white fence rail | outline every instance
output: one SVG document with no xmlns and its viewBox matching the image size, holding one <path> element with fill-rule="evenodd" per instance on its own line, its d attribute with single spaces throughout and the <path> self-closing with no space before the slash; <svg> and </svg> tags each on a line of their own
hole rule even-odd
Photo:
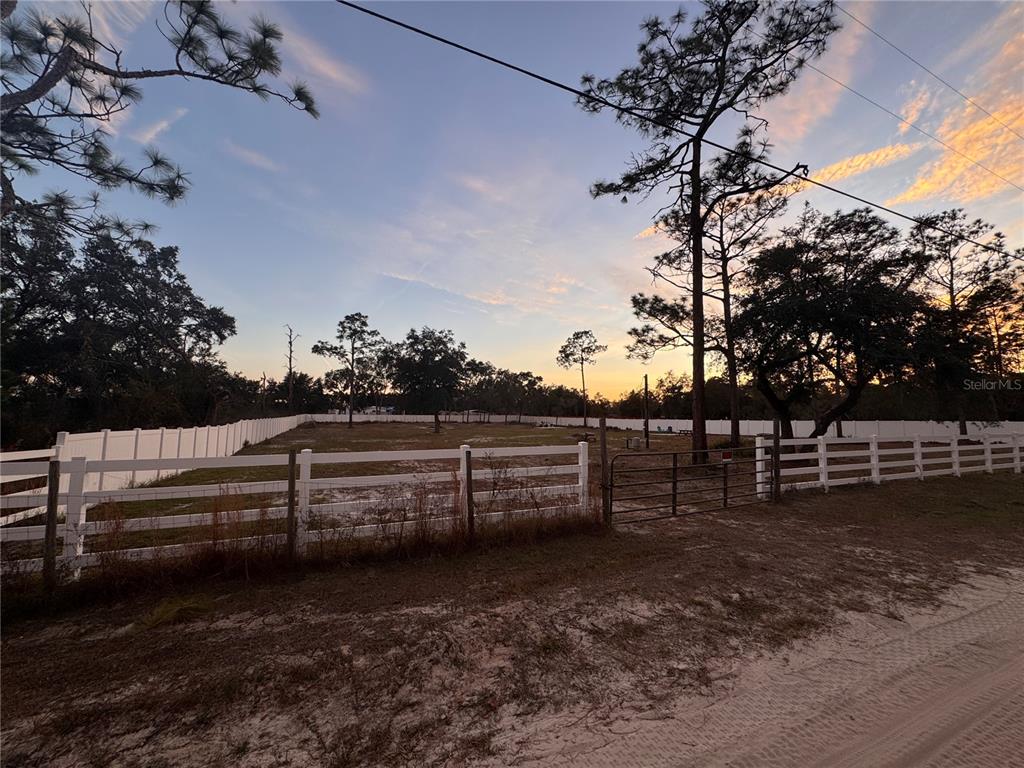
<svg viewBox="0 0 1024 768">
<path fill-rule="evenodd" d="M 1010 471 L 1021 474 L 1024 433 L 986 434 L 975 437 L 939 437 L 928 435 L 897 439 L 875 435 L 866 438 L 853 437 L 779 440 L 780 488 L 786 490 L 809 488 L 822 488 L 827 492 L 831 487 L 860 483 L 875 483 L 905 479 L 923 479 L 934 476 L 960 476 L 974 472 Z M 772 438 L 758 436 L 756 440 L 757 455 L 764 455 L 772 446 Z M 757 488 L 766 489 L 771 485 L 766 469 L 759 469 Z M 768 496 L 767 490 L 761 490 L 762 499 Z"/>
<path fill-rule="evenodd" d="M 246 420 L 218 426 L 126 430 L 68 434 L 61 432 L 52 448 L 0 454 L 4 470 L 0 475 L 0 483 L 34 479 L 38 484 L 46 472 L 45 459 L 55 458 L 65 461 L 75 456 L 108 463 L 105 470 L 87 474 L 84 492 L 114 490 L 148 483 L 186 469 L 204 466 L 195 460 L 231 457 L 247 444 L 257 444 L 308 422 L 344 422 L 347 414 L 305 414 L 292 416 Z M 942 440 L 949 443 L 958 433 L 956 422 L 905 421 L 848 421 L 843 423 L 844 439 L 858 438 Z M 0 510 L 20 509 L 0 518 L 0 528 L 44 513 L 45 487 L 38 487 L 0 497 Z M 470 412 L 441 414 L 444 422 L 525 423 L 539 425 L 582 427 L 582 418 L 505 415 Z M 1009 433 L 1024 433 L 1024 422 L 968 422 L 968 437 L 975 439 Z M 395 414 L 353 414 L 356 422 L 432 423 L 435 415 Z M 692 427 L 692 420 L 657 419 L 649 421 L 651 431 L 688 432 Z M 772 421 L 746 420 L 740 422 L 742 435 L 753 436 L 772 432 Z M 641 419 L 607 419 L 609 427 L 638 430 L 644 426 Z M 728 434 L 730 422 L 723 420 L 707 421 L 708 434 Z M 796 434 L 808 434 L 815 426 L 809 421 L 794 421 Z M 158 466 L 137 464 L 139 460 L 167 461 Z M 61 492 L 68 491 L 68 475 L 63 475 Z M 836 439 L 834 424 L 827 439 Z"/>
<path fill-rule="evenodd" d="M 512 507 L 494 511 L 488 503 L 475 521 L 558 515 L 573 510 L 585 512 L 589 509 L 586 441 L 575 445 L 504 448 L 461 448 L 440 450 L 315 453 L 307 449 L 298 454 L 296 465 L 296 546 L 300 552 L 314 540 L 333 531 L 356 539 L 401 535 L 406 528 L 421 525 L 433 530 L 449 529 L 483 502 L 510 502 Z M 202 547 L 281 544 L 288 538 L 286 533 L 117 549 L 112 552 L 87 551 L 88 537 L 115 532 L 119 534 L 210 526 L 225 520 L 236 523 L 284 519 L 287 515 L 288 480 L 101 489 L 95 478 L 113 472 L 149 473 L 153 477 L 186 469 L 236 469 L 289 465 L 288 454 L 210 458 L 92 459 L 81 456 L 60 460 L 61 483 L 56 502 L 64 517 L 56 532 L 61 542 L 59 563 L 73 575 L 112 554 L 119 558 L 134 560 L 183 555 Z M 106 520 L 88 520 L 88 508 L 103 503 L 199 499 L 267 493 L 274 500 L 258 507 L 222 513 L 204 512 Z M 449 470 L 312 478 L 314 465 L 409 462 L 452 462 Z M 0 530 L 0 543 L 37 542 L 45 539 L 45 525 L 11 526 L 13 515 L 7 515 Z M 529 466 L 505 466 L 501 459 L 572 456 L 574 462 Z M 4 558 L 3 571 L 41 571 L 42 557 Z M 16 463 L 0 463 L 1 474 L 47 473 L 48 462 Z M 367 497 L 313 502 L 313 496 L 359 488 Z M 559 479 L 556 484 L 525 484 L 509 487 L 509 479 L 558 477 L 575 475 L 575 483 Z M 0 496 L 6 508 L 38 502 L 20 495 Z M 386 512 L 385 516 L 368 523 L 356 515 L 371 510 Z M 541 500 L 558 500 L 549 506 L 539 506 Z M 448 482 L 449 492 L 437 486 Z M 473 486 L 472 503 L 466 501 Z"/>
</svg>

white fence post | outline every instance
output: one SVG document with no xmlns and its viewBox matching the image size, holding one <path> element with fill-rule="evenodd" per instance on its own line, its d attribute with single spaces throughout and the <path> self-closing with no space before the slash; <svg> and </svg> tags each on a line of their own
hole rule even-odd
<svg viewBox="0 0 1024 768">
<path fill-rule="evenodd" d="M 872 482 L 877 485 L 881 483 L 880 464 L 880 460 L 878 450 L 878 434 L 870 436 L 869 442 L 871 473 Z"/>
<path fill-rule="evenodd" d="M 828 492 L 829 488 L 828 460 L 827 451 L 827 439 L 824 435 L 817 438 L 818 456 L 819 482 L 825 491 Z"/>
<path fill-rule="evenodd" d="M 961 476 L 959 444 L 959 436 L 951 437 L 951 449 L 952 471 L 954 476 L 959 477 Z"/>
<path fill-rule="evenodd" d="M 312 459 L 312 449 L 303 449 L 300 453 L 298 459 L 299 476 L 297 481 L 298 513 L 296 525 L 296 547 L 299 552 L 304 552 L 309 536 L 309 519 L 311 514 L 310 505 L 310 487 Z"/>
<path fill-rule="evenodd" d="M 54 457 L 58 460 L 64 460 L 63 454 L 69 433 L 65 432 L 57 432 L 54 448 Z"/>
<path fill-rule="evenodd" d="M 177 444 L 175 458 L 180 459 L 181 457 L 182 440 L 183 432 L 183 428 L 179 427 L 177 430 Z"/>
<path fill-rule="evenodd" d="M 86 509 L 83 496 L 85 479 L 86 457 L 76 457 L 70 460 L 69 473 L 69 482 L 63 538 L 65 563 L 72 568 L 71 577 L 76 580 L 80 577 L 81 569 L 78 557 L 84 553 L 85 534 L 80 530 L 86 521 Z"/>
<path fill-rule="evenodd" d="M 993 473 L 993 467 L 991 445 L 989 436 L 985 433 L 982 437 L 984 452 L 984 463 L 985 471 L 988 475 Z"/>
<path fill-rule="evenodd" d="M 100 460 L 103 461 L 107 460 L 110 429 L 103 429 L 101 443 Z M 97 490 L 102 491 L 103 489 L 104 477 L 104 472 L 100 471 L 98 475 L 98 481 Z"/>
<path fill-rule="evenodd" d="M 765 439 L 761 434 L 755 435 L 755 490 L 757 494 L 757 499 L 763 500 L 769 497 L 764 478 L 765 474 L 764 466 L 766 457 L 766 448 Z"/>
<path fill-rule="evenodd" d="M 919 435 L 914 437 L 913 441 L 915 470 L 917 474 L 918 479 L 924 480 L 924 468 L 922 450 L 921 439 Z"/>
<path fill-rule="evenodd" d="M 586 516 L 589 512 L 589 466 L 588 451 L 589 443 L 581 440 L 578 444 L 579 452 L 578 456 L 580 489 L 579 493 L 581 513 Z"/>
<path fill-rule="evenodd" d="M 1021 452 L 1021 441 L 1020 436 L 1016 434 L 1011 434 L 1011 441 L 1013 448 L 1013 467 L 1015 473 L 1021 473 L 1022 469 Z"/>
</svg>

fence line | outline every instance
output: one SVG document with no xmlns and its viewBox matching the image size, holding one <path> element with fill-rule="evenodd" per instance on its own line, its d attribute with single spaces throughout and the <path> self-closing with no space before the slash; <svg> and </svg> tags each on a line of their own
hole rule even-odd
<svg viewBox="0 0 1024 768">
<path fill-rule="evenodd" d="M 574 510 L 586 513 L 589 508 L 586 441 L 573 445 L 508 448 L 478 448 L 475 460 L 468 444 L 456 449 L 417 451 L 382 451 L 314 454 L 309 448 L 298 454 L 295 493 L 298 501 L 294 547 L 300 552 L 317 537 L 333 530 L 358 539 L 399 534 L 408 526 L 425 526 L 434 531 L 467 519 L 472 532 L 474 502 L 562 499 L 564 503 L 543 507 L 537 505 L 484 512 L 478 518 L 484 520 L 525 516 L 545 517 Z M 134 561 L 186 554 L 213 543 L 244 547 L 282 543 L 290 534 L 274 534 L 115 549 L 111 552 L 86 552 L 88 537 L 113 532 L 119 534 L 210 526 L 226 518 L 233 523 L 280 520 L 288 515 L 289 505 L 264 506 L 227 512 L 203 512 L 111 520 L 88 520 L 88 509 L 98 503 L 292 493 L 288 480 L 275 481 L 89 490 L 91 479 L 111 471 L 149 473 L 198 467 L 241 468 L 289 465 L 288 454 L 223 457 L 92 460 L 82 457 L 52 460 L 60 467 L 60 491 L 55 500 L 67 510 L 57 535 L 63 542 L 59 563 L 73 578 L 108 555 Z M 312 478 L 313 464 L 396 463 L 423 460 L 460 462 L 456 470 Z M 46 525 L 0 527 L 0 543 L 44 541 Z M 492 459 L 511 458 L 559 457 L 572 455 L 572 464 L 493 468 Z M 362 487 L 378 494 L 372 498 L 312 503 L 312 493 Z M 577 482 L 502 488 L 501 482 L 518 477 L 543 477 L 575 474 Z M 329 517 L 380 509 L 401 515 L 400 519 L 358 524 L 352 519 L 338 521 Z M 42 571 L 45 558 L 4 559 L 3 571 Z M 449 513 L 410 519 L 407 514 L 409 504 Z M 426 492 L 432 485 L 454 481 L 459 487 L 455 494 Z M 388 495 L 388 489 L 412 485 L 425 490 L 422 494 Z M 472 490 L 472 479 L 493 481 L 487 489 Z M 1 474 L 29 465 L 0 463 Z M 25 504 L 35 502 L 11 495 L 2 498 Z M 50 465 L 36 461 L 29 472 Z M 473 464 L 482 462 L 479 470 L 473 474 Z"/>
<path fill-rule="evenodd" d="M 911 437 L 918 435 L 925 437 L 952 437 L 959 433 L 959 423 L 938 421 L 862 420 L 841 422 L 844 435 L 854 437 Z M 441 413 L 439 417 L 442 423 L 518 423 L 547 426 L 583 427 L 583 417 L 511 415 L 469 411 Z M 355 422 L 387 423 L 432 423 L 435 415 L 407 414 L 357 414 L 352 415 Z M 991 433 L 1024 431 L 1024 422 L 998 422 L 972 421 L 967 424 L 967 437 Z M 649 419 L 649 427 L 652 432 L 686 433 L 692 431 L 692 419 Z M 740 420 L 740 435 L 751 437 L 772 432 L 773 420 Z M 643 429 L 644 419 L 610 418 L 606 418 L 607 427 L 639 431 Z M 731 421 L 726 420 L 707 420 L 707 433 L 713 435 L 729 435 Z M 315 414 L 310 417 L 314 422 L 340 423 L 347 421 L 347 414 Z M 813 420 L 794 420 L 792 424 L 795 434 L 808 434 L 816 427 Z M 597 418 L 589 418 L 588 428 L 596 429 Z M 829 436 L 836 437 L 837 424 L 829 427 Z"/>
<path fill-rule="evenodd" d="M 244 420 L 217 426 L 121 430 L 103 430 L 87 433 L 59 433 L 52 448 L 0 454 L 0 462 L 21 462 L 55 457 L 62 460 L 81 455 L 90 461 L 113 461 L 104 471 L 89 474 L 84 491 L 116 489 L 143 484 L 196 465 L 187 463 L 192 459 L 222 458 L 232 456 L 246 445 L 262 442 L 308 422 L 334 423 L 347 421 L 347 414 L 303 414 L 292 416 Z M 952 422 L 903 421 L 843 421 L 843 433 L 852 437 L 907 438 L 952 438 L 958 433 L 958 425 Z M 583 427 L 583 419 L 575 417 L 552 417 L 474 412 L 449 412 L 439 415 L 444 423 L 522 423 L 543 426 Z M 969 422 L 968 437 L 1024 432 L 1024 422 Z M 354 421 L 366 423 L 390 422 L 433 423 L 434 414 L 357 414 L 353 414 Z M 683 419 L 653 419 L 648 423 L 651 431 L 689 432 L 693 421 Z M 4 482 L 41 478 L 46 473 L 45 467 L 29 470 L 12 463 L 9 475 L 5 473 L 0 479 Z M 753 436 L 772 432 L 771 420 L 741 420 L 741 435 Z M 644 420 L 608 418 L 607 425 L 613 428 L 641 430 Z M 727 435 L 731 426 L 727 420 L 708 420 L 707 433 Z M 177 459 L 181 464 L 155 467 L 131 463 L 141 459 Z M 24 496 L 33 497 L 40 513 L 46 490 L 41 488 L 20 492 Z M 809 433 L 815 425 L 810 421 L 793 421 L 796 433 Z M 836 425 L 832 425 L 829 437 L 835 439 Z M 67 476 L 63 478 L 61 490 L 66 491 Z M 5 517 L 2 524 L 13 522 Z"/>
<path fill-rule="evenodd" d="M 108 462 L 99 472 L 90 472 L 83 490 L 88 492 L 119 489 L 143 484 L 160 479 L 183 469 L 220 466 L 215 461 L 203 464 L 194 460 L 218 459 L 232 456 L 246 445 L 269 439 L 311 420 L 311 415 L 292 416 L 238 421 L 223 425 L 186 428 L 111 431 L 107 429 L 88 433 L 59 433 L 53 448 L 0 454 L 5 470 L 0 476 L 3 482 L 41 478 L 47 473 L 41 462 L 29 464 L 26 459 L 55 458 L 62 461 L 81 456 L 91 462 Z M 45 501 L 46 488 L 37 488 L 16 494 L 30 500 L 25 506 L 38 505 Z M 68 475 L 62 475 L 61 492 L 67 492 Z M 147 462 L 156 461 L 164 462 L 168 459 L 179 463 L 162 463 L 158 466 Z M 13 522 L 4 517 L 3 525 Z"/>
<path fill-rule="evenodd" d="M 917 435 L 907 439 L 895 439 L 873 435 L 867 438 L 849 437 L 829 437 L 784 439 L 779 441 L 778 471 L 782 490 L 821 488 L 827 492 L 832 487 L 860 483 L 874 483 L 904 479 L 923 479 L 934 476 L 960 476 L 973 472 L 993 473 L 1004 469 L 1021 474 L 1024 433 L 979 435 L 973 438 Z M 757 436 L 756 449 L 759 456 L 767 455 L 773 448 L 772 437 Z M 759 469 L 758 487 L 763 489 L 770 487 L 766 469 Z M 768 492 L 762 489 L 760 498 L 767 498 Z"/>
</svg>

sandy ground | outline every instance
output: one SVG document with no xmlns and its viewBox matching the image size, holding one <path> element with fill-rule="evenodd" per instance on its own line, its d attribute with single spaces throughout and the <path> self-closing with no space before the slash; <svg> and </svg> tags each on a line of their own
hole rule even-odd
<svg viewBox="0 0 1024 768">
<path fill-rule="evenodd" d="M 174 579 L 165 570 L 109 570 L 81 582 L 48 608 L 5 578 L 0 643 L 0 742 L 3 768 L 307 768 L 420 768 L 424 766 L 757 766 L 1020 765 L 1024 640 L 1024 480 L 1005 473 L 789 494 L 780 503 L 616 528 L 516 532 L 470 549 L 315 563 L 289 571 L 270 561 L 224 558 L 193 564 Z"/>
<path fill-rule="evenodd" d="M 713 698 L 691 696 L 664 709 L 617 712 L 612 716 L 564 715 L 539 723 L 519 740 L 514 765 L 617 767 L 698 766 L 815 767 L 976 766 L 983 768 L 1024 764 L 1024 570 L 1013 570 L 1006 577 L 977 576 L 950 591 L 938 610 L 909 613 L 901 621 L 874 614 L 850 613 L 841 628 L 781 654 L 741 662 L 728 673 L 733 684 Z"/>
</svg>

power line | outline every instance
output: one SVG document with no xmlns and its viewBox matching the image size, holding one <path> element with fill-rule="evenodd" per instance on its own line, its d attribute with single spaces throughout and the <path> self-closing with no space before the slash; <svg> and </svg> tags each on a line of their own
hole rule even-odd
<svg viewBox="0 0 1024 768">
<path fill-rule="evenodd" d="M 364 7 L 348 0 L 334 0 L 339 4 L 492 63 L 586 100 L 600 104 L 616 111 L 650 123 L 668 131 L 690 138 L 696 137 L 677 127 L 652 118 L 628 107 L 623 107 L 598 96 L 586 93 L 574 87 L 415 26 Z M 918 225 L 955 237 L 987 250 L 1006 255 L 1005 251 L 938 226 L 932 223 L 903 213 L 882 204 L 871 201 L 805 175 L 800 180 Z M 722 151 L 747 159 L 788 176 L 793 172 L 775 164 L 703 137 L 702 142 Z"/>
<path fill-rule="evenodd" d="M 951 84 L 914 57 L 899 47 L 848 11 L 836 3 L 836 8 L 851 19 L 929 74 L 935 79 L 958 95 L 968 103 L 992 119 L 1005 129 L 1024 141 L 1024 136 L 998 118 L 986 109 Z"/>
<path fill-rule="evenodd" d="M 804 62 L 806 66 L 827 79 L 859 97 L 863 100 L 944 147 L 949 151 L 963 158 L 983 170 L 1020 191 L 1024 193 L 1024 188 L 1012 181 L 963 152 L 957 149 L 945 141 L 889 109 L 877 101 L 824 71 L 809 62 Z M 754 31 L 753 34 L 764 40 L 763 36 Z"/>
</svg>

